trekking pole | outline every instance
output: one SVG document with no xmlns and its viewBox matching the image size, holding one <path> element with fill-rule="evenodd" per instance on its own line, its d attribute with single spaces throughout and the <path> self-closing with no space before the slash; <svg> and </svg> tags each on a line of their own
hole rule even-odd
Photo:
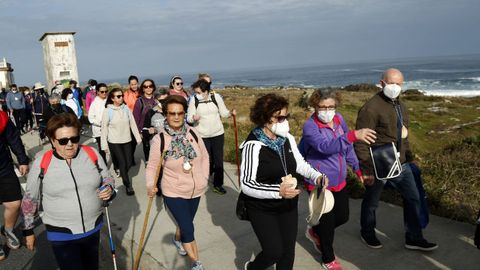
<svg viewBox="0 0 480 270">
<path fill-rule="evenodd" d="M 233 117 L 234 132 L 235 138 L 235 144 L 236 156 L 237 174 L 237 178 L 238 184 L 240 187 L 240 172 L 239 155 L 238 138 L 238 131 L 236 123 L 236 115 L 232 115 Z"/>
<path fill-rule="evenodd" d="M 132 269 L 137 270 L 139 266 L 139 264 L 140 258 L 143 251 L 143 244 L 147 226 L 151 207 L 153 202 L 153 198 L 156 196 L 151 196 L 153 197 L 149 197 L 149 199 L 147 209 L 144 220 L 143 227 L 135 259 L 134 264 L 134 268 Z M 154 185 L 152 186 L 156 187 L 160 173 L 163 163 L 164 157 L 164 153 L 162 153 L 160 161 L 160 165 L 158 167 L 156 172 L 156 176 L 154 180 Z"/>
<path fill-rule="evenodd" d="M 117 270 L 116 257 L 115 250 L 115 246 L 113 242 L 113 238 L 112 235 L 108 208 L 109 204 L 106 200 L 105 202 L 104 200 L 103 205 L 105 209 L 108 230 L 109 236 L 109 243 L 112 256 L 113 264 L 114 266 L 114 270 Z"/>
</svg>

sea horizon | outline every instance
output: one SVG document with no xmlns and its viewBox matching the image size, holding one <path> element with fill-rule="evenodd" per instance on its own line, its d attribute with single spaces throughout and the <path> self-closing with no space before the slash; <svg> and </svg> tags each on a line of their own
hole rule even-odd
<svg viewBox="0 0 480 270">
<path fill-rule="evenodd" d="M 336 87 L 344 87 L 348 85 L 365 83 L 370 84 L 378 84 L 383 71 L 390 67 L 397 67 L 403 72 L 405 79 L 403 90 L 416 89 L 427 95 L 442 96 L 462 96 L 467 97 L 480 96 L 480 54 L 431 57 L 415 57 L 403 59 L 368 61 L 337 64 L 311 65 L 287 67 L 271 67 L 218 71 L 208 71 L 213 78 L 213 88 L 221 89 L 227 86 L 239 85 L 244 86 L 270 89 L 276 87 L 313 88 Z M 147 78 L 153 79 L 157 85 L 168 85 L 171 75 L 162 74 L 143 77 L 139 76 L 140 80 Z M 197 73 L 187 72 L 180 75 L 184 80 L 186 86 L 192 84 L 197 77 Z M 108 83 L 117 82 L 121 84 L 126 84 L 126 78 L 104 80 Z"/>
</svg>

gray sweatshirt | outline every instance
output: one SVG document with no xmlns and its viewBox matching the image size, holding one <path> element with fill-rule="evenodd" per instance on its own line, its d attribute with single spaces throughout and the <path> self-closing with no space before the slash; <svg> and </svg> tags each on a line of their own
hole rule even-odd
<svg viewBox="0 0 480 270">
<path fill-rule="evenodd" d="M 43 180 L 43 197 L 42 202 L 44 213 L 42 219 L 43 223 L 47 225 L 69 229 L 74 234 L 78 234 L 87 232 L 95 228 L 95 222 L 102 212 L 102 200 L 97 197 L 97 188 L 105 184 L 115 185 L 103 160 L 94 148 L 94 151 L 98 158 L 98 164 L 101 171 L 101 175 L 87 153 L 81 148 L 76 157 L 71 160 L 71 165 L 69 166 L 66 161 L 55 154 L 53 155 Z M 31 167 L 27 180 L 27 184 L 24 196 L 22 200 L 22 213 L 24 217 L 24 222 L 25 230 L 31 230 L 34 226 L 34 218 L 40 198 L 40 165 L 43 155 L 43 153 L 36 158 Z"/>
<path fill-rule="evenodd" d="M 25 100 L 23 95 L 24 94 L 18 91 L 16 92 L 8 92 L 6 98 L 6 102 L 8 109 L 13 110 L 25 109 Z"/>
</svg>

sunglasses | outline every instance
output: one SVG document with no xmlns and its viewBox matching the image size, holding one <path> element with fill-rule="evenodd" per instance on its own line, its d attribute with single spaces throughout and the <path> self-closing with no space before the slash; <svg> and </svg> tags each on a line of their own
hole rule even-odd
<svg viewBox="0 0 480 270">
<path fill-rule="evenodd" d="M 179 85 L 183 85 L 183 82 L 177 82 L 174 84 L 178 86 Z"/>
<path fill-rule="evenodd" d="M 116 95 L 113 97 L 116 97 L 118 99 L 123 98 L 123 95 Z"/>
<path fill-rule="evenodd" d="M 73 137 L 67 138 L 55 139 L 57 140 L 59 144 L 63 146 L 68 144 L 69 140 L 72 144 L 76 144 L 79 143 L 80 139 L 80 136 L 75 136 Z"/>
<path fill-rule="evenodd" d="M 107 91 L 98 91 L 98 92 L 103 94 L 109 92 Z"/>
<path fill-rule="evenodd" d="M 167 112 L 168 117 L 169 116 L 173 116 L 171 117 L 176 116 L 184 116 L 185 114 L 185 112 Z"/>
<path fill-rule="evenodd" d="M 336 109 L 336 106 L 317 106 L 318 110 L 323 111 L 331 111 Z"/>
<path fill-rule="evenodd" d="M 153 89 L 153 85 L 149 84 L 151 85 L 144 85 L 143 88 L 149 88 Z"/>
<path fill-rule="evenodd" d="M 290 114 L 285 115 L 273 116 L 276 118 L 279 123 L 284 122 L 284 121 L 289 119 L 290 118 Z"/>
</svg>

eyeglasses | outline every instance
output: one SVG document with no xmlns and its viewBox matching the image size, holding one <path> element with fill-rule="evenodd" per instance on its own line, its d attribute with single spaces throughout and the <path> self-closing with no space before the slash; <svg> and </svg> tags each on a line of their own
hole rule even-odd
<svg viewBox="0 0 480 270">
<path fill-rule="evenodd" d="M 318 110 L 323 111 L 331 111 L 336 109 L 336 106 L 317 106 Z"/>
<path fill-rule="evenodd" d="M 148 85 L 144 85 L 143 88 L 149 88 L 153 89 L 154 88 L 152 84 Z"/>
<path fill-rule="evenodd" d="M 103 94 L 109 92 L 107 91 L 98 91 L 98 92 Z"/>
<path fill-rule="evenodd" d="M 167 115 L 173 117 L 180 116 L 184 116 L 185 114 L 185 112 L 181 111 L 183 112 L 167 112 Z"/>
<path fill-rule="evenodd" d="M 123 95 L 116 95 L 113 97 L 116 97 L 118 99 L 123 98 Z"/>
<path fill-rule="evenodd" d="M 67 138 L 55 139 L 57 140 L 59 144 L 63 146 L 68 144 L 69 140 L 72 144 L 76 144 L 79 143 L 80 139 L 80 136 L 76 136 Z"/>
<path fill-rule="evenodd" d="M 285 115 L 274 116 L 277 120 L 277 121 L 281 123 L 281 122 L 285 122 L 284 121 L 289 119 L 290 118 L 290 114 Z"/>
<path fill-rule="evenodd" d="M 183 85 L 183 82 L 177 82 L 174 84 L 178 86 L 179 85 Z"/>
</svg>

